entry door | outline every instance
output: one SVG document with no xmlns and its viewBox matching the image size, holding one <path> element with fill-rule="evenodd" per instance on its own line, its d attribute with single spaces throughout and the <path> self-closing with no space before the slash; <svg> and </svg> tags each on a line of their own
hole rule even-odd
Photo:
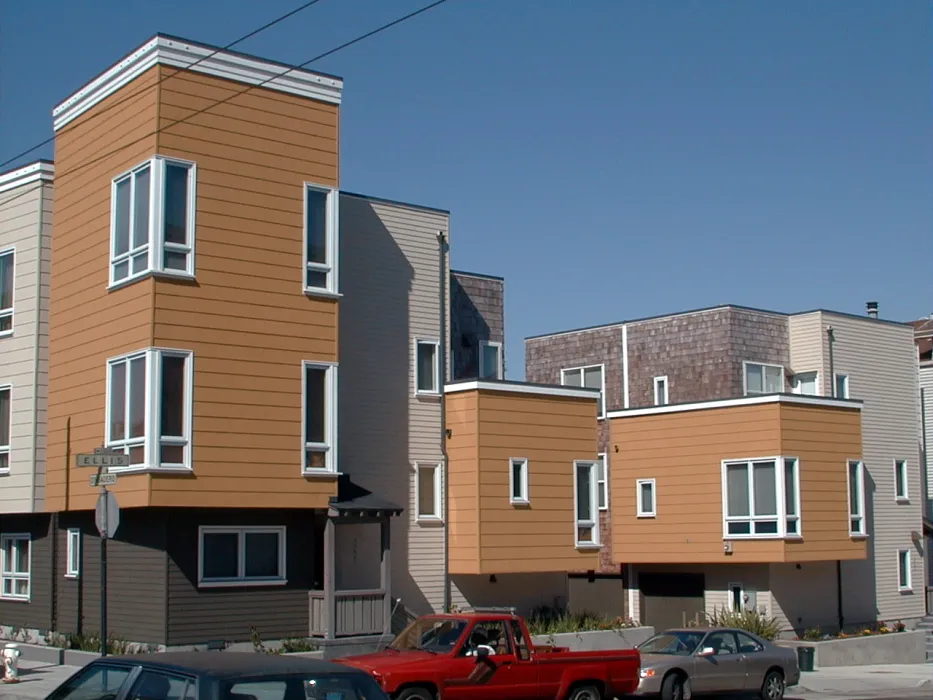
<svg viewBox="0 0 933 700">
<path fill-rule="evenodd" d="M 704 622 L 705 604 L 705 578 L 703 574 L 683 573 L 640 573 L 638 577 L 641 609 L 640 620 L 642 624 L 654 627 L 657 633 L 667 629 L 683 627 L 687 623 L 699 618 L 700 622 Z"/>
</svg>

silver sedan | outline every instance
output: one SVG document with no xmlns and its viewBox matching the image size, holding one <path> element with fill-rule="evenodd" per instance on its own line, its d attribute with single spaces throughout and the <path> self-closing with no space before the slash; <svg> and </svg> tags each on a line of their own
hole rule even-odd
<svg viewBox="0 0 933 700">
<path fill-rule="evenodd" d="M 640 696 L 658 696 L 663 700 L 686 700 L 699 695 L 744 694 L 758 693 L 763 700 L 782 700 L 786 688 L 798 684 L 800 675 L 796 653 L 792 649 L 781 647 L 743 630 L 727 628 L 697 628 L 669 629 L 643 642 L 638 648 L 642 656 L 639 685 L 636 694 Z"/>
</svg>

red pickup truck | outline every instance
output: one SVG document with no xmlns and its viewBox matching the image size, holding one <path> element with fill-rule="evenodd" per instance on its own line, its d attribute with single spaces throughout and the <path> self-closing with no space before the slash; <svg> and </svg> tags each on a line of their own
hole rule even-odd
<svg viewBox="0 0 933 700">
<path fill-rule="evenodd" d="M 394 700 L 601 700 L 634 693 L 639 683 L 640 655 L 636 649 L 574 652 L 565 647 L 534 646 L 523 619 L 514 613 L 470 613 L 429 615 L 416 619 L 383 651 L 338 659 L 342 663 L 367 671 Z"/>
</svg>

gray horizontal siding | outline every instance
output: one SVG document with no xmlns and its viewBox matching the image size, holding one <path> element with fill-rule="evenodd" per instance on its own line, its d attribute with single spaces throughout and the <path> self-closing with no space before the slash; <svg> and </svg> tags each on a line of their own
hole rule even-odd
<svg viewBox="0 0 933 700">
<path fill-rule="evenodd" d="M 0 599 L 0 625 L 48 631 L 51 626 L 52 604 L 52 547 L 50 533 L 50 516 L 46 514 L 0 515 L 0 534 L 27 534 L 31 535 L 30 588 L 30 598 L 29 602 Z"/>
</svg>

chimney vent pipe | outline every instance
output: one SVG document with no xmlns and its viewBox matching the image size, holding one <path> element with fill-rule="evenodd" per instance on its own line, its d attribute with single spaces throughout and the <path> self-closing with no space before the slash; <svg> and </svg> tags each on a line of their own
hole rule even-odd
<svg viewBox="0 0 933 700">
<path fill-rule="evenodd" d="M 867 315 L 872 318 L 878 318 L 878 302 L 874 301 L 870 301 L 866 303 L 866 307 Z"/>
</svg>

